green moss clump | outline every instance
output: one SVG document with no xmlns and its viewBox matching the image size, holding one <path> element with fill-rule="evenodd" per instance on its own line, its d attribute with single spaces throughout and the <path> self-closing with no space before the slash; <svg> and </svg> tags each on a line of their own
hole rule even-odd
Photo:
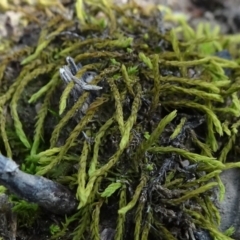
<svg viewBox="0 0 240 240">
<path fill-rule="evenodd" d="M 235 51 L 237 37 L 221 36 L 218 30 L 211 32 L 201 24 L 195 32 L 183 19 L 176 19 L 173 14 L 166 15 L 166 21 L 175 21 L 177 26 L 166 32 L 159 10 L 149 9 L 145 11 L 133 3 L 121 6 L 116 6 L 107 1 L 86 0 L 76 2 L 74 17 L 69 20 L 61 13 L 52 13 L 48 20 L 40 20 L 38 42 L 33 42 L 32 47 L 25 47 L 21 42 L 8 44 L 9 48 L 1 51 L 0 83 L 0 120 L 1 132 L 0 149 L 2 153 L 19 161 L 23 170 L 30 173 L 42 175 L 65 184 L 74 191 L 79 202 L 78 211 L 73 215 L 67 217 L 60 230 L 53 234 L 52 239 L 81 239 L 86 238 L 99 239 L 104 226 L 115 231 L 115 240 L 128 239 L 184 239 L 186 233 L 193 234 L 195 228 L 208 230 L 215 239 L 231 239 L 219 231 L 220 215 L 210 197 L 215 192 L 211 190 L 219 187 L 221 199 L 224 195 L 224 187 L 218 175 L 225 169 L 239 166 L 239 162 L 227 162 L 229 156 L 234 157 L 234 152 L 238 151 L 234 145 L 239 139 L 238 129 L 240 112 L 239 92 L 239 51 Z M 98 72 L 92 83 L 104 87 L 95 97 L 92 92 L 86 91 L 75 99 L 70 92 L 75 87 L 72 81 L 66 87 L 59 76 L 59 69 L 64 65 L 66 56 L 71 56 L 77 63 L 81 62 L 83 67 L 75 76 L 80 77 L 88 70 Z M 232 59 L 219 57 L 218 53 L 225 49 L 231 53 Z M 91 99 L 85 114 L 81 115 L 78 110 L 86 103 L 87 99 Z M 68 229 L 75 229 L 71 235 Z M 26 38 L 23 32 L 22 41 Z"/>
</svg>

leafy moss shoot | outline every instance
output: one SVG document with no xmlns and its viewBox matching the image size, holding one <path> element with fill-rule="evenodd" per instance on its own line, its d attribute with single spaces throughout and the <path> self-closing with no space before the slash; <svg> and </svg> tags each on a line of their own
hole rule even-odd
<svg viewBox="0 0 240 240">
<path fill-rule="evenodd" d="M 224 198 L 224 186 L 219 176 L 221 172 L 229 168 L 240 167 L 237 156 L 240 150 L 235 143 L 239 142 L 240 108 L 239 92 L 240 84 L 239 51 L 237 47 L 239 36 L 221 36 L 218 28 L 210 29 L 208 25 L 200 24 L 196 30 L 191 28 L 185 19 L 175 15 L 169 11 L 161 14 L 160 7 L 142 9 L 133 2 L 119 6 L 105 0 L 78 0 L 63 6 L 55 0 L 52 4 L 40 0 L 37 6 L 30 6 L 36 14 L 28 14 L 23 11 L 25 24 L 20 40 L 0 38 L 0 150 L 2 154 L 15 160 L 23 171 L 33 174 L 41 175 L 67 186 L 75 195 L 79 202 L 78 209 L 73 214 L 58 219 L 59 225 L 49 220 L 49 239 L 100 239 L 104 231 L 113 232 L 115 240 L 132 239 L 164 239 L 168 240 L 187 239 L 197 231 L 207 231 L 216 239 L 232 239 L 229 232 L 223 233 L 218 230 L 221 219 L 216 203 Z M 48 214 L 39 208 L 10 195 L 14 205 L 13 210 L 18 214 L 19 232 L 25 225 L 30 226 Z M 79 79 L 88 72 L 93 72 L 94 78 L 89 84 L 100 88 L 96 91 L 88 90 L 76 91 L 76 81 L 63 82 L 59 71 L 66 63 L 66 57 L 71 57 L 74 62 L 69 68 L 74 76 Z M 21 11 L 21 7 L 15 8 L 7 1 L 0 4 L 3 10 Z M 74 63 L 78 72 L 73 74 Z M 164 24 L 172 25 L 168 30 Z M 218 53 L 226 53 L 227 58 Z M 1 188 L 2 192 L 8 190 Z"/>
</svg>

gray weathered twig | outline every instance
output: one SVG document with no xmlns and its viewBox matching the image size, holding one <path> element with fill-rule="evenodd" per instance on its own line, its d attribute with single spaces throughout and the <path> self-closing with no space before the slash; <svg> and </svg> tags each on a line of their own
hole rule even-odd
<svg viewBox="0 0 240 240">
<path fill-rule="evenodd" d="M 67 214 L 73 212 L 77 207 L 77 201 L 70 191 L 62 185 L 58 183 L 45 178 L 41 176 L 32 175 L 24 172 L 19 169 L 17 164 L 12 160 L 0 154 L 0 183 L 8 189 L 19 197 L 24 199 L 30 202 L 36 203 L 40 206 L 54 213 L 59 214 Z"/>
</svg>

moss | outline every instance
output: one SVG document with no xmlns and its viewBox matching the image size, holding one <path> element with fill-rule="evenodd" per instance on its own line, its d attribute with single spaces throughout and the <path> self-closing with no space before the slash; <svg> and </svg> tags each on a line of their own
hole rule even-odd
<svg viewBox="0 0 240 240">
<path fill-rule="evenodd" d="M 239 51 L 232 51 L 237 43 L 237 36 L 221 36 L 217 28 L 211 33 L 206 26 L 200 25 L 197 30 L 192 29 L 184 19 L 177 19 L 169 10 L 165 17 L 166 21 L 174 21 L 176 25 L 171 31 L 164 31 L 164 22 L 159 20 L 159 12 L 155 10 L 145 11 L 132 2 L 119 8 L 108 1 L 76 1 L 74 20 L 67 20 L 63 13 L 55 13 L 46 21 L 42 21 L 40 35 L 34 47 L 26 47 L 18 43 L 9 43 L 8 46 L 16 45 L 15 50 L 10 47 L 1 51 L 0 79 L 2 86 L 0 98 L 1 152 L 14 159 L 22 159 L 19 163 L 24 171 L 46 176 L 66 184 L 75 192 L 79 202 L 78 211 L 73 215 L 67 217 L 60 230 L 53 235 L 52 240 L 59 237 L 70 238 L 68 228 L 76 227 L 71 237 L 78 240 L 90 235 L 92 239 L 100 239 L 100 233 L 107 219 L 111 219 L 110 227 L 116 230 L 114 239 L 126 239 L 126 235 L 132 239 L 183 239 L 186 231 L 194 231 L 193 224 L 198 228 L 206 229 L 217 239 L 231 239 L 218 230 L 220 221 L 218 211 L 208 198 L 209 194 L 214 194 L 211 189 L 218 187 L 220 191 L 220 199 L 224 197 L 224 187 L 218 175 L 225 169 L 239 166 L 239 162 L 228 163 L 229 156 L 234 156 L 235 148 L 234 144 L 238 139 L 239 115 Z M 99 73 L 92 83 L 103 87 L 98 96 L 93 98 L 84 116 L 79 117 L 78 111 L 93 93 L 87 91 L 73 101 L 71 91 L 75 85 L 71 82 L 65 87 L 59 76 L 59 68 L 63 66 L 67 56 L 73 57 L 76 63 L 81 62 L 83 68 L 75 75 L 79 77 L 85 72 L 91 70 Z M 233 60 L 220 57 L 216 54 L 224 49 L 230 51 Z M 9 77 L 14 61 L 19 67 L 16 74 Z M 82 131 L 87 131 L 87 136 L 94 138 L 94 143 L 83 137 Z M 31 108 L 30 117 L 23 113 L 25 108 Z M 34 118 L 35 122 L 31 128 L 26 128 Z M 186 159 L 190 162 L 187 167 L 182 164 Z M 48 5 L 42 11 L 51 10 Z M 32 95 L 27 100 L 24 96 Z M 226 75 L 226 69 L 231 70 Z M 186 182 L 189 178 L 194 181 Z"/>
</svg>

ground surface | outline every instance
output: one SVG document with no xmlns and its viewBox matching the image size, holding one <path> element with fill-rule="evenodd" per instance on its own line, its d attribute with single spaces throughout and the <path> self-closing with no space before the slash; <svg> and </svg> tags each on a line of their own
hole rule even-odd
<svg viewBox="0 0 240 240">
<path fill-rule="evenodd" d="M 238 33 L 240 30 L 240 10 L 240 1 L 222 1 L 218 0 L 212 1 L 191 1 L 187 0 L 177 1 L 178 0 L 160 1 L 156 0 L 148 1 L 139 0 L 138 2 L 144 7 L 148 4 L 158 4 L 162 3 L 171 8 L 175 11 L 186 14 L 189 18 L 189 22 L 195 27 L 199 22 L 209 22 L 213 24 L 220 24 L 222 33 Z M 22 227 L 19 232 L 16 224 L 16 217 L 13 213 L 9 212 L 10 202 L 9 204 L 3 195 L 0 202 L 4 202 L 3 206 L 7 207 L 7 212 L 2 210 L 0 217 L 0 236 L 4 239 L 17 239 L 21 240 L 40 239 L 50 239 L 50 235 L 49 226 L 53 224 L 57 225 L 64 220 L 64 218 L 49 214 L 49 212 L 47 217 L 44 216 L 34 223 L 31 228 L 26 227 Z M 233 213 L 238 212 L 238 196 L 239 188 L 237 175 L 239 174 L 238 170 L 230 170 L 222 176 L 224 182 L 227 186 L 227 200 L 221 206 L 221 211 L 223 214 L 223 221 L 222 225 L 223 231 L 233 224 L 237 228 L 239 221 L 237 217 L 233 219 L 232 217 Z M 15 38 L 17 42 L 21 37 L 23 31 L 29 31 L 21 41 L 25 42 L 30 45 L 37 39 L 38 29 L 33 27 L 26 30 L 23 26 L 19 26 L 18 20 L 20 15 L 10 11 L 4 13 L 0 13 L 0 22 L 5 23 L 0 26 L 0 36 L 7 37 Z M 109 240 L 113 238 L 113 227 L 110 221 L 106 221 L 101 224 L 102 226 L 101 240 Z M 235 238 L 240 239 L 240 230 L 236 228 L 236 233 Z M 25 10 L 31 12 L 31 8 L 27 6 Z M 234 208 L 229 208 L 229 203 L 235 206 Z M 15 4 L 21 4 L 21 1 L 16 1 Z M 62 1 L 66 4 L 71 1 Z M 109 209 L 106 209 L 106 216 L 108 213 Z M 9 75 L 14 74 L 10 72 Z"/>
</svg>

